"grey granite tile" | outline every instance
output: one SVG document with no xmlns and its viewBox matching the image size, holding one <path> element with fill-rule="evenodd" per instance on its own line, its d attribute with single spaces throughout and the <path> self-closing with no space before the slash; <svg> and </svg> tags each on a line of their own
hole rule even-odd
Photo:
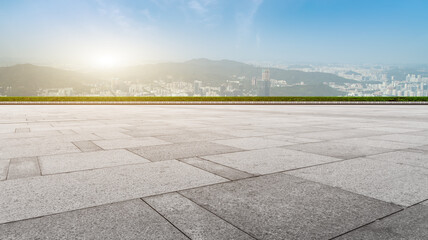
<svg viewBox="0 0 428 240">
<path fill-rule="evenodd" d="M 43 156 L 39 157 L 40 166 L 43 175 L 50 174 L 56 174 L 60 173 L 78 171 L 101 168 L 118 166 L 122 165 L 133 164 L 148 163 L 150 161 L 128 151 L 127 150 L 119 149 L 120 150 L 99 151 L 93 152 L 77 153 L 58 155 L 47 156 Z"/>
<path fill-rule="evenodd" d="M 175 144 L 154 146 L 134 148 L 128 149 L 131 151 L 152 161 L 160 161 L 172 159 L 188 158 L 193 157 L 205 155 L 210 155 L 224 153 L 242 151 L 241 149 L 209 142 L 191 142 L 187 143 L 179 143 Z"/>
<path fill-rule="evenodd" d="M 364 138 L 351 138 L 333 141 L 334 143 L 339 142 L 343 144 L 345 144 L 362 147 L 368 148 L 370 147 L 374 147 L 390 149 L 398 150 L 399 149 L 405 149 L 415 147 L 420 145 L 421 144 L 409 143 L 398 142 L 369 138 L 371 137 L 368 137 Z"/>
<path fill-rule="evenodd" d="M 162 145 L 169 144 L 171 143 L 152 137 L 142 137 L 140 138 L 134 138 L 116 139 L 102 140 L 94 141 L 94 143 L 104 149 L 112 149 L 127 148 L 131 148 L 147 146 Z"/>
<path fill-rule="evenodd" d="M 367 145 L 362 142 L 354 144 L 341 141 L 327 141 L 325 142 L 311 143 L 286 146 L 284 148 L 297 150 L 306 152 L 311 153 L 334 157 L 344 159 L 349 159 L 357 157 L 367 156 L 382 153 L 393 151 L 391 149 L 383 148 Z"/>
<path fill-rule="evenodd" d="M 177 193 L 172 193 L 146 198 L 143 199 L 179 229 L 192 239 L 216 240 L 219 239 L 254 239 L 254 238 L 206 210 L 188 199 Z"/>
<path fill-rule="evenodd" d="M 9 164 L 10 160 L 0 160 L 0 181 L 5 180 L 7 178 L 7 174 L 9 166 Z"/>
<path fill-rule="evenodd" d="M 129 136 L 136 137 L 145 137 L 156 136 L 169 135 L 173 135 L 186 134 L 187 131 L 177 128 L 173 128 L 167 127 L 169 128 L 161 127 L 160 128 L 148 129 L 141 130 L 129 131 L 123 132 Z"/>
<path fill-rule="evenodd" d="M 299 137 L 326 140 L 344 139 L 349 138 L 363 137 L 374 136 L 378 135 L 387 134 L 388 132 L 357 129 L 338 129 L 340 130 L 322 131 L 316 132 L 312 132 L 297 134 L 295 136 Z"/>
<path fill-rule="evenodd" d="M 8 174 L 7 178 L 8 180 L 12 179 L 23 178 L 31 177 L 40 176 L 41 174 L 37 157 L 30 157 L 28 158 L 19 158 L 11 159 L 10 162 Z"/>
<path fill-rule="evenodd" d="M 21 133 L 30 132 L 30 128 L 16 128 L 15 131 L 15 133 Z"/>
<path fill-rule="evenodd" d="M 411 165 L 409 166 L 423 167 L 428 169 L 428 153 L 424 152 L 417 152 L 409 150 L 410 151 L 398 151 L 370 156 L 368 158 L 372 159 L 385 161 L 400 164 Z"/>
<path fill-rule="evenodd" d="M 227 166 L 256 175 L 272 173 L 287 170 L 310 166 L 328 162 L 337 161 L 340 159 L 292 150 L 281 148 L 271 148 L 269 149 L 253 150 L 249 151 L 223 154 L 217 155 L 203 156 L 202 158 Z"/>
<path fill-rule="evenodd" d="M 271 139 L 281 141 L 286 141 L 292 143 L 304 143 L 319 142 L 323 140 L 315 139 L 305 138 L 297 137 L 289 135 L 285 135 L 279 134 L 281 135 L 275 135 L 263 136 L 269 139 Z"/>
<path fill-rule="evenodd" d="M 95 145 L 92 141 L 77 141 L 72 143 L 77 147 L 83 152 L 87 152 L 98 151 L 102 150 L 99 146 Z"/>
<path fill-rule="evenodd" d="M 226 178 L 230 180 L 234 180 L 251 177 L 255 175 L 241 171 L 225 166 L 203 159 L 195 157 L 196 158 L 192 158 L 182 159 L 180 161 L 184 162 L 193 166 L 197 167 L 214 174 Z"/>
<path fill-rule="evenodd" d="M 47 155 L 62 154 L 66 153 L 81 152 L 76 146 L 69 142 L 58 142 L 47 140 L 49 141 L 40 141 L 34 140 L 36 141 L 28 142 L 29 143 L 24 142 L 19 145 L 6 146 L 0 143 L 0 159 L 28 157 Z"/>
<path fill-rule="evenodd" d="M 421 150 L 428 153 L 428 145 L 424 145 L 422 146 L 414 147 L 414 149 Z"/>
<path fill-rule="evenodd" d="M 183 133 L 177 134 L 165 135 L 157 136 L 157 138 L 161 139 L 168 142 L 177 143 L 187 142 L 206 141 L 210 141 L 222 139 L 234 138 L 234 136 L 232 136 L 220 133 L 208 132 L 204 131 L 204 132 L 189 131 Z"/>
<path fill-rule="evenodd" d="M 106 204 L 190 188 L 227 181 L 225 179 L 178 161 L 172 160 L 160 162 L 133 165 L 62 174 L 0 182 L 0 191 L 3 195 L 0 199 L 0 223 L 3 223 L 37 217 Z"/>
<path fill-rule="evenodd" d="M 374 139 L 379 139 L 384 140 L 393 141 L 405 143 L 412 143 L 421 145 L 425 145 L 428 144 L 428 136 L 421 136 L 409 134 L 392 134 L 388 135 L 370 137 Z"/>
<path fill-rule="evenodd" d="M 291 145 L 294 144 L 289 142 L 283 141 L 274 140 L 270 139 L 261 137 L 248 137 L 246 138 L 238 138 L 214 141 L 214 143 L 216 143 L 229 146 L 247 150 L 259 149 L 276 147 L 281 146 Z"/>
<path fill-rule="evenodd" d="M 339 240 L 349 240 L 353 239 L 368 240 L 374 239 L 381 240 L 395 240 L 410 239 L 419 240 L 428 239 L 428 206 L 417 205 L 406 209 L 393 215 L 363 227 L 337 238 Z"/>
<path fill-rule="evenodd" d="M 10 223 L 0 224 L 0 239 L 93 239 L 152 239 L 156 240 L 161 239 L 188 239 L 184 235 L 141 200 L 133 200 L 105 205 L 37 218 Z"/>
<path fill-rule="evenodd" d="M 236 181 L 188 190 L 180 191 L 183 195 L 229 222 L 259 239 L 327 239 L 348 231 L 369 222 L 392 213 L 400 209 L 398 206 L 331 187 L 294 177 L 283 173 L 269 175 Z"/>
<path fill-rule="evenodd" d="M 340 188 L 387 202 L 391 202 L 402 205 L 407 206 L 417 203 L 428 198 L 428 188 L 426 187 L 428 182 L 428 169 L 392 163 L 393 162 L 380 161 L 367 158 L 359 158 L 345 161 L 288 172 L 289 174 L 325 184 Z"/>
</svg>

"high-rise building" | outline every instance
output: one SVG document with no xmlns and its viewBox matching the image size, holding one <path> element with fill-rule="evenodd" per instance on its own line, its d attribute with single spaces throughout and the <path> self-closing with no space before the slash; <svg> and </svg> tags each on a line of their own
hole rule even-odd
<svg viewBox="0 0 428 240">
<path fill-rule="evenodd" d="M 270 77 L 270 73 L 269 69 L 265 69 L 267 70 L 263 70 L 262 75 L 262 80 L 257 82 L 257 90 L 258 96 L 270 96 L 270 90 L 271 86 Z"/>
<path fill-rule="evenodd" d="M 197 80 L 195 80 L 194 83 L 194 93 L 195 97 L 196 95 L 200 96 L 202 95 L 202 91 L 201 86 L 202 88 L 202 82 Z"/>
</svg>

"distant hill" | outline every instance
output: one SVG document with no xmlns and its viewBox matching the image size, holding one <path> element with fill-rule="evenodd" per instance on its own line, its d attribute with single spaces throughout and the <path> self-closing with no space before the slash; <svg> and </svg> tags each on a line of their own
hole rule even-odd
<svg viewBox="0 0 428 240">
<path fill-rule="evenodd" d="M 32 96 L 36 95 L 39 88 L 62 88 L 73 87 L 75 91 L 82 91 L 86 90 L 84 83 L 89 81 L 91 79 L 83 74 L 75 72 L 46 67 L 37 66 L 29 64 L 23 64 L 10 67 L 0 67 L 0 87 L 12 87 L 12 91 L 7 95 L 16 96 Z"/>
<path fill-rule="evenodd" d="M 363 75 L 359 73 L 354 71 L 353 71 L 349 71 L 345 72 L 345 74 L 350 75 L 356 75 L 358 76 Z"/>
<path fill-rule="evenodd" d="M 150 64 L 125 68 L 112 72 L 95 73 L 87 74 L 48 67 L 44 67 L 27 64 L 17 65 L 10 67 L 0 67 L 0 87 L 12 87 L 12 91 L 6 94 L 12 96 L 31 96 L 36 95 L 39 89 L 72 87 L 76 93 L 87 93 L 89 89 L 88 84 L 101 79 L 108 80 L 114 77 L 124 81 L 147 83 L 151 83 L 156 80 L 192 82 L 196 80 L 202 81 L 204 86 L 219 86 L 229 80 L 244 76 L 248 85 L 253 77 L 261 78 L 262 68 L 243 63 L 228 60 L 214 61 L 206 59 L 195 59 L 181 63 L 168 63 Z M 294 70 L 286 70 L 274 68 L 270 68 L 271 79 L 286 80 L 288 84 L 293 84 L 304 82 L 305 85 L 278 90 L 278 96 L 332 96 L 341 95 L 340 92 L 321 84 L 324 82 L 335 82 L 337 85 L 356 81 L 347 79 L 332 74 L 315 72 L 305 72 Z"/>
<path fill-rule="evenodd" d="M 232 76 L 244 76 L 248 79 L 255 77 L 261 77 L 261 73 L 264 68 L 258 67 L 243 63 L 226 60 L 215 61 L 206 59 L 196 59 L 181 63 L 166 63 L 152 64 L 127 68 L 117 74 L 125 80 L 138 81 L 145 82 L 155 80 L 166 80 L 170 79 L 179 80 L 187 82 L 192 82 L 195 80 L 203 81 L 205 85 L 218 86 L 226 82 L 226 80 L 231 80 Z M 348 83 L 356 81 L 350 79 L 346 79 L 333 74 L 314 72 L 305 72 L 294 70 L 286 70 L 275 68 L 270 68 L 271 79 L 285 80 L 290 84 L 295 84 L 303 81 L 306 84 L 319 84 L 323 82 L 334 82 L 338 84 Z"/>
</svg>

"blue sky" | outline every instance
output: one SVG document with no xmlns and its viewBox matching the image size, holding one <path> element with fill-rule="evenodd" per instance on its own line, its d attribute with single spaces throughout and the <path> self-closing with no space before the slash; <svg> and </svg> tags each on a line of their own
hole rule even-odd
<svg viewBox="0 0 428 240">
<path fill-rule="evenodd" d="M 134 64 L 153 61 L 180 61 L 195 58 L 228 59 L 243 61 L 289 62 L 358 63 L 428 64 L 428 1 L 422 0 L 232 0 L 19 0 L 0 0 L 0 57 L 17 59 L 21 61 L 63 64 L 88 64 L 98 58 L 111 58 L 123 64 Z"/>
</svg>

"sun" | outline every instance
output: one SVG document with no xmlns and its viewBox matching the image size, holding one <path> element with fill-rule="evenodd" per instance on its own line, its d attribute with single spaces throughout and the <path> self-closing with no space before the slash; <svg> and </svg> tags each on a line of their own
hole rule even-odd
<svg viewBox="0 0 428 240">
<path fill-rule="evenodd" d="M 120 59 L 116 56 L 109 54 L 102 54 L 104 55 L 100 55 L 93 58 L 93 65 L 95 68 L 104 69 L 115 68 L 120 66 L 121 64 L 121 63 Z"/>
</svg>

